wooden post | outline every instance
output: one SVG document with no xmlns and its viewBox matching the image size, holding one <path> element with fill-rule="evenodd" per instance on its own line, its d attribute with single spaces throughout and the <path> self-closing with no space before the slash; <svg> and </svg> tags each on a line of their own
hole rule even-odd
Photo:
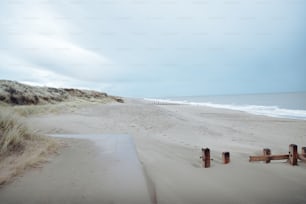
<svg viewBox="0 0 306 204">
<path fill-rule="evenodd" d="M 297 145 L 293 144 L 292 143 L 289 147 L 289 163 L 294 166 L 295 165 L 297 165 L 298 154 L 297 149 Z"/>
<path fill-rule="evenodd" d="M 271 150 L 267 148 L 264 148 L 263 151 L 263 155 L 266 156 L 270 156 L 271 154 Z M 265 163 L 270 163 L 271 159 L 272 158 L 267 157 L 265 161 Z"/>
<path fill-rule="evenodd" d="M 306 162 L 306 147 L 302 147 L 302 153 L 300 154 L 298 154 L 298 159 L 302 160 L 302 161 Z"/>
<path fill-rule="evenodd" d="M 230 163 L 230 153 L 228 152 L 223 152 L 222 155 L 222 159 L 224 164 L 226 164 Z"/>
<path fill-rule="evenodd" d="M 302 147 L 302 154 L 305 155 L 306 155 L 306 147 Z"/>
<path fill-rule="evenodd" d="M 201 156 L 203 163 L 203 167 L 205 168 L 209 168 L 210 166 L 210 149 L 208 148 L 202 148 L 202 158 Z"/>
</svg>

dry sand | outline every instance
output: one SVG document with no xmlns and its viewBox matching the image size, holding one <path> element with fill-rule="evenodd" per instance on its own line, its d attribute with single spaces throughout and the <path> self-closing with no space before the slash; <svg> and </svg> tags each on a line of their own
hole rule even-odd
<svg viewBox="0 0 306 204">
<path fill-rule="evenodd" d="M 151 193 L 158 203 L 180 203 L 184 204 L 197 203 L 306 203 L 306 164 L 299 161 L 299 166 L 291 166 L 284 161 L 274 161 L 270 164 L 248 162 L 248 156 L 260 154 L 265 147 L 271 148 L 273 154 L 282 154 L 287 153 L 289 144 L 293 143 L 302 146 L 306 146 L 306 121 L 282 119 L 251 115 L 243 112 L 183 105 L 155 105 L 135 100 L 127 100 L 126 104 L 117 104 L 95 105 L 77 110 L 77 112 L 33 117 L 28 120 L 30 125 L 48 134 L 126 134 L 132 136 L 136 147 L 139 158 L 150 181 L 148 185 Z M 68 156 L 64 153 L 54 159 L 51 163 L 46 165 L 41 171 L 47 171 L 49 166 L 54 164 L 59 160 L 66 161 L 79 158 L 86 152 L 94 151 L 92 145 L 79 141 L 71 140 L 69 147 L 79 147 Z M 107 203 L 107 196 L 114 196 L 103 193 L 103 188 L 91 189 L 86 189 L 86 181 L 95 182 L 94 176 L 108 177 L 102 173 L 97 175 L 86 174 L 86 178 L 81 176 L 74 182 L 81 182 L 83 190 L 96 192 L 93 196 L 103 203 Z M 202 147 L 209 147 L 212 152 L 212 166 L 208 169 L 201 168 L 200 151 Z M 231 163 L 227 165 L 221 164 L 221 151 L 229 151 L 231 155 Z M 0 201 L 5 190 L 16 183 L 0 189 Z M 20 182 L 31 177 L 30 172 L 16 182 Z M 83 164 L 91 166 L 97 161 L 93 159 Z M 63 170 L 59 164 L 56 175 L 61 175 Z M 62 188 L 62 192 L 69 195 L 70 188 Z M 48 185 L 37 181 L 37 185 Z M 17 197 L 19 192 L 15 191 Z M 22 195 L 22 189 L 19 190 Z"/>
</svg>

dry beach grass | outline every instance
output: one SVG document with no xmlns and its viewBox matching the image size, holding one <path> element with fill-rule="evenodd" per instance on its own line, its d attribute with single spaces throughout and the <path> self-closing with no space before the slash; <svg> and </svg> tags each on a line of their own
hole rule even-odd
<svg viewBox="0 0 306 204">
<path fill-rule="evenodd" d="M 10 181 L 14 177 L 21 174 L 28 168 L 37 165 L 46 160 L 46 156 L 51 153 L 55 152 L 59 144 L 53 139 L 51 139 L 39 134 L 28 127 L 22 117 L 15 113 L 13 109 L 7 107 L 5 108 L 1 107 L 0 110 L 0 178 L 0 185 L 4 184 Z"/>
<path fill-rule="evenodd" d="M 24 144 L 26 140 L 31 140 L 37 137 L 35 133 L 30 130 L 29 129 L 23 122 L 19 116 L 12 110 L 8 108 L 4 109 L 5 108 L 1 108 L 0 111 L 1 111 L 0 120 L 0 151 L 1 155 L 5 154 L 12 151 L 22 151 L 24 148 Z"/>
</svg>

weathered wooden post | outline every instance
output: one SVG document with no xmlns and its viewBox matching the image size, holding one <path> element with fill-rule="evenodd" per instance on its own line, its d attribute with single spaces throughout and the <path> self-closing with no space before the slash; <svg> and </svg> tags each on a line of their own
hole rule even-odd
<svg viewBox="0 0 306 204">
<path fill-rule="evenodd" d="M 230 163 L 230 153 L 228 152 L 223 152 L 222 155 L 222 160 L 224 164 L 226 164 Z"/>
<path fill-rule="evenodd" d="M 208 148 L 202 148 L 202 154 L 201 159 L 202 157 L 203 164 L 202 164 L 204 168 L 209 168 L 210 166 L 210 149 Z"/>
<path fill-rule="evenodd" d="M 263 155 L 266 156 L 270 156 L 271 154 L 271 150 L 267 148 L 264 148 L 263 151 Z M 265 161 L 265 163 L 270 163 L 271 159 L 272 158 L 267 157 Z"/>
<path fill-rule="evenodd" d="M 305 155 L 306 155 L 306 147 L 302 147 L 302 154 Z"/>
<path fill-rule="evenodd" d="M 295 165 L 297 165 L 298 156 L 297 145 L 293 144 L 292 143 L 289 147 L 289 163 L 294 166 Z"/>
<path fill-rule="evenodd" d="M 306 162 L 306 147 L 302 147 L 301 150 L 302 148 L 302 153 L 300 154 L 298 154 L 298 159 L 302 160 L 302 161 Z"/>
</svg>

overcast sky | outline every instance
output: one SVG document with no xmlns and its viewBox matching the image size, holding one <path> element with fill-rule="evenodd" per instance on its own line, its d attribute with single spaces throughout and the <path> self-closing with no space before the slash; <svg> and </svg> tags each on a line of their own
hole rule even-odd
<svg viewBox="0 0 306 204">
<path fill-rule="evenodd" d="M 306 91 L 306 0 L 256 0 L 252 1 L 200 0 L 51 0 L 0 0 L 0 78 L 14 80 L 31 84 L 59 87 L 71 87 L 95 89 L 117 95 L 143 97 L 180 96 L 226 94 L 301 91 Z"/>
</svg>

